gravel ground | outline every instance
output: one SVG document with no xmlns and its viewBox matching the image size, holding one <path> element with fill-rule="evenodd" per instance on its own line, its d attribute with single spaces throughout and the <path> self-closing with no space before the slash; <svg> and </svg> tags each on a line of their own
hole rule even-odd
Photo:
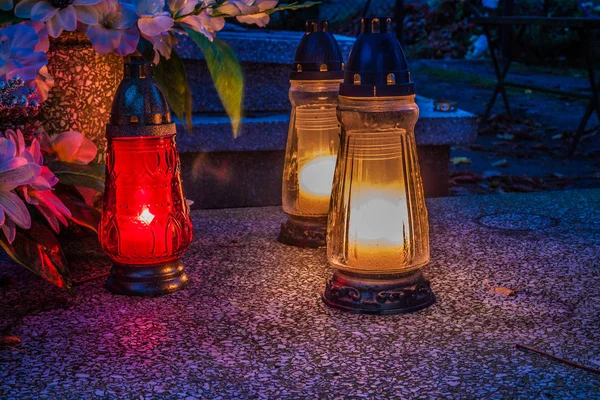
<svg viewBox="0 0 600 400">
<path fill-rule="evenodd" d="M 285 218 L 279 207 L 194 211 L 195 241 L 184 258 L 191 284 L 188 289 L 164 297 L 149 299 L 114 296 L 102 289 L 103 278 L 77 285 L 75 300 L 6 260 L 0 264 L 0 273 L 15 278 L 15 282 L 0 288 L 0 334 L 17 336 L 23 341 L 19 347 L 0 350 L 0 398 L 334 398 L 348 395 L 357 398 L 395 397 L 404 398 L 600 398 L 600 379 L 595 375 L 529 352 L 514 349 L 517 342 L 596 368 L 600 368 L 600 190 L 586 190 L 437 199 L 428 200 L 431 225 L 432 262 L 424 269 L 438 298 L 436 305 L 415 314 L 382 317 L 353 315 L 327 308 L 319 299 L 329 272 L 324 251 L 293 248 L 276 242 L 279 226 Z M 77 279 L 107 270 L 108 264 L 89 246 L 79 242 Z M 516 295 L 505 297 L 499 287 L 516 291 Z"/>
</svg>

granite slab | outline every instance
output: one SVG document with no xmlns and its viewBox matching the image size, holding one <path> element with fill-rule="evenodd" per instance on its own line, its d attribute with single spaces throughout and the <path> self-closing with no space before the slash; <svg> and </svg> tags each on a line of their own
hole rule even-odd
<svg viewBox="0 0 600 400">
<path fill-rule="evenodd" d="M 296 31 L 279 31 L 248 29 L 233 25 L 218 33 L 218 38 L 227 42 L 233 50 L 240 63 L 244 78 L 243 109 L 248 113 L 262 112 L 285 111 L 289 110 L 288 90 L 290 73 L 292 69 L 297 47 L 304 33 Z M 192 111 L 198 113 L 224 113 L 225 111 L 217 94 L 203 54 L 188 36 L 179 36 L 176 50 L 184 61 L 188 82 L 192 91 Z M 356 38 L 340 35 L 334 35 L 346 60 Z"/>
<path fill-rule="evenodd" d="M 230 120 L 226 116 L 206 114 L 196 114 L 193 118 L 193 126 L 191 130 L 186 131 L 181 123 L 177 124 L 177 140 L 179 152 L 215 152 L 238 151 L 266 151 L 285 150 L 287 138 L 289 121 L 289 113 L 259 113 L 242 118 L 241 132 L 237 139 L 233 137 Z M 461 109 L 454 112 L 439 112 L 433 110 L 433 100 L 418 95 L 416 101 L 420 109 L 420 115 L 415 130 L 415 137 L 418 146 L 445 146 L 471 143 L 476 139 L 477 131 L 477 116 Z"/>
<path fill-rule="evenodd" d="M 300 31 L 286 31 L 262 29 L 246 29 L 237 27 L 233 29 L 224 30 L 217 33 L 217 37 L 226 42 L 234 51 L 238 60 L 242 63 L 281 64 L 292 65 L 298 44 L 305 33 Z M 197 46 L 188 36 L 178 35 L 178 44 L 174 47 L 181 58 L 191 60 L 205 60 L 203 53 L 199 51 Z M 336 34 L 334 36 L 339 45 L 343 56 L 347 58 L 355 41 L 354 37 Z"/>
<path fill-rule="evenodd" d="M 0 350 L 0 397 L 8 399 L 35 398 L 142 398 L 188 399 L 207 398 L 441 398 L 600 399 L 600 376 L 515 348 L 518 342 L 591 367 L 600 368 L 600 190 L 429 199 L 427 203 L 430 214 L 432 258 L 424 270 L 438 298 L 436 305 L 415 314 L 382 317 L 354 315 L 327 308 L 319 299 L 329 272 L 324 249 L 312 250 L 289 247 L 276 241 L 280 223 L 286 218 L 278 207 L 194 211 L 193 216 L 195 240 L 183 259 L 191 282 L 189 289 L 163 297 L 150 299 L 113 296 L 102 288 L 103 279 L 80 283 L 76 288 L 77 299 L 73 299 L 6 260 L 0 264 L 0 273 L 14 277 L 17 282 L 0 288 L 0 334 L 16 335 L 23 341 L 19 348 Z M 109 265 L 80 242 L 76 276 L 105 272 Z M 508 297 L 489 292 L 491 287 L 513 288 L 517 295 Z"/>
</svg>

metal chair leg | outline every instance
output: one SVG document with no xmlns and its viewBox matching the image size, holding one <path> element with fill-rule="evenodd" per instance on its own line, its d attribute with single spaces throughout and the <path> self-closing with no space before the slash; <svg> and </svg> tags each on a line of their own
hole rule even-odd
<svg viewBox="0 0 600 400">
<path fill-rule="evenodd" d="M 573 155 L 581 138 L 585 132 L 585 128 L 589 119 L 594 111 L 597 113 L 598 119 L 600 122 L 600 107 L 599 92 L 600 82 L 596 82 L 595 69 L 593 62 L 594 55 L 593 52 L 593 42 L 588 39 L 588 32 L 584 30 L 580 30 L 579 33 L 584 43 L 585 49 L 584 55 L 592 96 L 586 108 L 584 115 L 581 120 L 572 142 L 571 148 L 569 154 L 571 156 Z"/>
</svg>

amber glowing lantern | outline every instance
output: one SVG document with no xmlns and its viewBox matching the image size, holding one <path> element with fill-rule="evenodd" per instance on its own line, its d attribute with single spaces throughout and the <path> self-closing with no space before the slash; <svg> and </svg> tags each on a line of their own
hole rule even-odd
<svg viewBox="0 0 600 400">
<path fill-rule="evenodd" d="M 336 112 L 338 101 L 339 86 L 343 77 L 343 59 L 338 45 L 334 37 L 328 30 L 328 21 L 306 21 L 306 31 L 297 50 L 293 66 L 289 96 L 292 106 L 283 175 L 282 188 L 282 203 L 284 211 L 288 214 L 287 222 L 282 224 L 279 240 L 288 244 L 305 247 L 325 247 L 326 226 L 330 200 L 331 188 L 339 144 L 340 128 Z"/>
<path fill-rule="evenodd" d="M 116 93 L 112 108 L 110 121 L 106 128 L 107 146 L 106 178 L 103 209 L 99 233 L 100 241 L 104 251 L 114 262 L 106 286 L 110 291 L 120 294 L 150 296 L 165 294 L 185 287 L 188 281 L 180 258 L 192 240 L 192 228 L 189 208 L 186 203 L 180 175 L 180 163 L 175 141 L 176 126 L 172 121 L 168 104 L 152 76 L 151 64 L 141 61 L 132 61 L 125 64 L 125 75 Z"/>
<path fill-rule="evenodd" d="M 418 115 L 414 88 L 402 48 L 391 31 L 391 18 L 364 18 L 361 33 L 352 49 L 340 90 L 339 118 L 342 128 L 340 151 L 334 177 L 328 226 L 327 246 L 328 260 L 335 272 L 326 285 L 324 300 L 329 306 L 357 313 L 390 314 L 414 311 L 432 305 L 435 300 L 428 281 L 423 278 L 421 268 L 429 262 L 429 244 L 428 221 L 416 149 L 414 130 Z"/>
</svg>

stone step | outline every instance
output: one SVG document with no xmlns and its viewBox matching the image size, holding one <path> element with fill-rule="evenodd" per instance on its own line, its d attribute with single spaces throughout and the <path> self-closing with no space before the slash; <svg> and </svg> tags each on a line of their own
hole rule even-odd
<svg viewBox="0 0 600 400">
<path fill-rule="evenodd" d="M 289 113 L 256 113 L 242 118 L 241 131 L 238 138 L 233 137 L 230 121 L 227 116 L 211 114 L 196 114 L 193 118 L 193 126 L 191 131 L 186 132 L 182 125 L 178 122 L 178 147 L 180 152 L 218 152 L 241 151 L 274 151 L 285 150 L 289 121 Z M 416 141 L 418 146 L 443 146 L 472 143 L 475 139 L 477 130 L 477 116 L 462 110 L 454 112 L 441 112 L 433 111 L 433 100 L 418 96 L 416 101 L 420 109 L 420 115 L 415 130 Z"/>
<path fill-rule="evenodd" d="M 182 161 L 182 169 L 187 197 L 196 202 L 195 208 L 214 208 L 279 205 L 281 201 L 281 179 L 289 120 L 289 113 L 256 113 L 243 118 L 239 138 L 233 138 L 230 121 L 225 115 L 196 114 L 193 119 L 193 127 L 187 133 L 179 123 L 177 138 Z M 451 145 L 471 143 L 476 138 L 477 120 L 476 115 L 460 110 L 448 113 L 433 111 L 433 100 L 417 96 L 417 103 L 420 108 L 420 117 L 415 129 L 419 158 L 426 196 L 435 197 L 447 195 L 450 149 Z"/>
<path fill-rule="evenodd" d="M 304 32 L 284 31 L 254 30 L 243 29 L 239 30 L 219 32 L 218 37 L 226 42 L 231 46 L 239 60 L 243 71 L 245 82 L 243 106 L 246 113 L 277 111 L 288 111 L 290 107 L 288 97 L 289 77 L 297 46 Z M 193 108 L 194 113 L 215 112 L 225 112 L 215 89 L 203 55 L 189 37 L 181 36 L 176 47 L 177 52 L 184 61 L 189 83 L 192 90 Z M 347 58 L 355 39 L 347 36 L 335 35 L 343 54 Z"/>
</svg>

